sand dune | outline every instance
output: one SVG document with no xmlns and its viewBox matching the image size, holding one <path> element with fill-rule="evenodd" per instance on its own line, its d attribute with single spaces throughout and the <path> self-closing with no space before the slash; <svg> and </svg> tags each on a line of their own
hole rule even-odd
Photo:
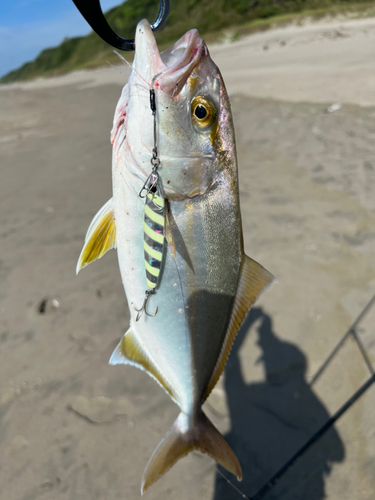
<svg viewBox="0 0 375 500">
<path fill-rule="evenodd" d="M 286 100 L 296 102 L 340 102 L 370 106 L 375 105 L 375 18 L 356 20 L 327 20 L 317 23 L 306 22 L 303 26 L 292 25 L 255 34 L 233 43 L 218 44 L 210 46 L 212 56 L 224 75 L 227 87 L 230 93 L 240 93 L 248 96 Z M 11 88 L 41 89 L 64 85 L 76 84 L 88 87 L 113 83 L 123 85 L 129 69 L 121 65 L 116 70 L 110 67 L 87 71 L 79 71 L 60 77 L 38 80 L 25 84 L 19 83 L 10 85 Z M 9 86 L 0 86 L 3 90 Z"/>
</svg>

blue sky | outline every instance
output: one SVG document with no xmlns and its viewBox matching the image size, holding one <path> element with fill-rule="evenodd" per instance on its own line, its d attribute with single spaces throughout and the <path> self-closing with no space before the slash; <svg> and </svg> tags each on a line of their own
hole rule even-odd
<svg viewBox="0 0 375 500">
<path fill-rule="evenodd" d="M 64 38 L 88 34 L 90 28 L 75 6 L 72 0 L 0 0 L 0 76 L 18 67 L 25 62 L 33 59 L 45 48 L 58 45 Z M 105 11 L 116 5 L 121 4 L 123 0 L 101 0 L 101 8 Z"/>
</svg>

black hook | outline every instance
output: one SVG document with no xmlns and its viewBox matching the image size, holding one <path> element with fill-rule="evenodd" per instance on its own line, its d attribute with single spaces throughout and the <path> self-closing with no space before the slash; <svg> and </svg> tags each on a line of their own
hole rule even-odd
<svg viewBox="0 0 375 500">
<path fill-rule="evenodd" d="M 72 0 L 82 15 L 94 31 L 107 43 L 120 50 L 127 51 L 131 51 L 135 50 L 135 43 L 134 39 L 124 39 L 116 34 L 108 24 L 105 18 L 100 4 L 100 0 Z M 159 30 L 164 24 L 170 12 L 170 0 L 160 0 L 160 5 L 159 12 L 155 21 L 151 26 L 153 31 Z"/>
</svg>

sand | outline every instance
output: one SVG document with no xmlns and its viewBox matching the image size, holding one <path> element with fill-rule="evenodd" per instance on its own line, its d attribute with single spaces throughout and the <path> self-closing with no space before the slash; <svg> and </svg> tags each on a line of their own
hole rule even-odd
<svg viewBox="0 0 375 500">
<path fill-rule="evenodd" d="M 242 463 L 245 480 L 237 487 L 251 497 L 369 376 L 369 368 L 351 336 L 322 371 L 318 370 L 375 292 L 374 244 L 375 240 L 375 19 L 291 26 L 258 34 L 236 42 L 209 47 L 222 72 L 231 96 L 238 144 L 240 187 L 246 252 L 275 274 L 279 281 L 258 302 L 238 339 L 224 375 L 206 405 L 205 412 L 226 436 Z M 108 358 L 128 325 L 129 318 L 114 250 L 75 277 L 75 266 L 90 219 L 111 195 L 111 149 L 109 141 L 113 112 L 126 76 L 110 67 L 46 80 L 0 87 L 0 242 L 0 497 L 11 500 L 58 499 L 137 499 L 143 470 L 150 455 L 179 412 L 176 406 L 148 376 L 132 367 L 108 367 Z M 375 493 L 375 388 L 370 389 L 339 421 L 337 425 L 292 468 L 266 498 L 288 500 L 371 500 Z M 211 459 L 195 453 L 182 460 L 146 494 L 149 499 L 198 499 L 233 500 L 241 497 L 220 478 Z M 357 330 L 370 364 L 375 362 L 375 312 L 371 309 Z"/>
</svg>

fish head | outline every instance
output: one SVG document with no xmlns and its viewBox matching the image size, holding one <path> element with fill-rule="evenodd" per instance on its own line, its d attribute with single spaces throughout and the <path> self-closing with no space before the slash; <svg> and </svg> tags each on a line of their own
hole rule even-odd
<svg viewBox="0 0 375 500">
<path fill-rule="evenodd" d="M 137 25 L 135 40 L 136 50 L 132 73 L 129 79 L 127 118 L 127 144 L 135 164 L 136 174 L 144 181 L 151 172 L 151 160 L 154 143 L 154 119 L 150 105 L 150 89 L 155 90 L 156 104 L 156 126 L 157 146 L 160 163 L 158 171 L 162 179 L 166 197 L 171 199 L 191 197 L 205 193 L 231 164 L 236 167 L 233 127 L 228 96 L 219 70 L 212 60 L 206 45 L 195 28 L 189 31 L 173 45 L 160 53 L 148 21 L 144 20 Z M 228 162 L 229 155 L 234 161 Z"/>
</svg>

